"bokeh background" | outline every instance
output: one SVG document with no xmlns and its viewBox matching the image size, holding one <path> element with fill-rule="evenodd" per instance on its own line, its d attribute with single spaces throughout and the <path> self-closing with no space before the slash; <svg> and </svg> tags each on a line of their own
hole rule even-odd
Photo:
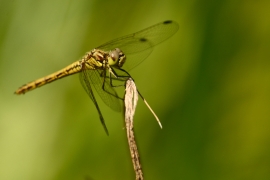
<svg viewBox="0 0 270 180">
<path fill-rule="evenodd" d="M 100 123 L 95 107 L 81 86 L 77 75 L 62 79 L 21 96 L 13 95 L 14 91 L 23 84 L 54 72 L 77 60 L 94 47 L 120 36 L 135 32 L 159 22 L 170 19 L 179 22 L 180 29 L 173 37 L 157 46 L 149 57 L 141 64 L 130 72 L 136 81 L 137 86 L 159 117 L 164 128 L 161 130 L 150 112 L 140 99 L 135 118 L 135 132 L 139 147 L 145 179 L 162 180 L 166 179 L 198 180 L 270 180 L 270 10 L 270 1 L 234 0 L 213 1 L 205 0 L 128 1 L 120 0 L 113 1 L 83 0 L 74 1 L 34 0 L 0 0 L 0 180 L 74 180 L 135 179 L 127 144 L 122 115 L 111 110 L 98 98 L 110 135 L 106 135 Z"/>
</svg>

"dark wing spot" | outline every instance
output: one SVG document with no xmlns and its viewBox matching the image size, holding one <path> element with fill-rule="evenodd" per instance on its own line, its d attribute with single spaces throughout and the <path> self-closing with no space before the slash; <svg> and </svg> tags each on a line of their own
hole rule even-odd
<svg viewBox="0 0 270 180">
<path fill-rule="evenodd" d="M 146 38 L 140 38 L 139 41 L 144 42 L 148 41 L 147 40 Z"/>
<path fill-rule="evenodd" d="M 173 22 L 170 20 L 166 20 L 168 21 L 164 21 L 163 24 L 169 24 Z"/>
</svg>

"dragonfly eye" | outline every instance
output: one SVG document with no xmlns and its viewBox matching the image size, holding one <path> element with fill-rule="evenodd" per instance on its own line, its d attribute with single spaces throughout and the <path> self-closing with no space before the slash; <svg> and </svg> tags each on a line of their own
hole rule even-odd
<svg viewBox="0 0 270 180">
<path fill-rule="evenodd" d="M 118 48 L 114 49 L 114 50 L 109 52 L 110 57 L 109 59 L 109 63 L 111 66 L 115 65 L 119 67 L 120 67 L 124 64 L 125 60 L 125 56 L 122 51 Z"/>
<path fill-rule="evenodd" d="M 109 55 L 110 53 L 110 57 L 111 57 L 113 61 L 118 61 L 119 57 L 119 50 L 118 52 L 116 48 L 115 50 L 111 51 L 110 51 Z"/>
</svg>

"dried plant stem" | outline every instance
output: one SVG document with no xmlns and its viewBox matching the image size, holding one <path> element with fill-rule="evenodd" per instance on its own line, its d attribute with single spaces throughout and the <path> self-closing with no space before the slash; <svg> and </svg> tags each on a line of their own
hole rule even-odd
<svg viewBox="0 0 270 180">
<path fill-rule="evenodd" d="M 156 119 L 161 129 L 162 129 L 162 125 L 158 117 L 147 102 L 145 98 L 141 95 L 141 93 L 137 90 L 140 96 L 143 100 L 146 105 L 149 109 Z"/>
<path fill-rule="evenodd" d="M 138 99 L 138 92 L 135 85 L 134 81 L 130 78 L 126 81 L 126 91 L 124 100 L 125 104 L 125 121 L 127 136 L 128 142 L 132 160 L 133 165 L 136 177 L 136 180 L 143 180 L 143 174 L 139 156 L 139 154 L 135 139 L 133 124 L 133 119 L 135 112 L 136 107 Z"/>
</svg>

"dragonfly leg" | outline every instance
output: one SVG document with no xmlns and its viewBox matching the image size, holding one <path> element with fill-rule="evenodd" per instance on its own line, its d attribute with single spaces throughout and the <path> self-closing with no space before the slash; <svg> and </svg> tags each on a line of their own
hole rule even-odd
<svg viewBox="0 0 270 180">
<path fill-rule="evenodd" d="M 110 78 L 111 80 L 111 73 L 109 73 L 109 77 L 106 75 L 106 70 L 102 71 L 100 74 L 100 76 L 103 77 L 102 88 L 102 90 L 111 95 L 121 100 L 123 100 L 123 98 L 120 98 L 116 93 L 110 92 L 111 91 L 106 89 L 106 85 L 108 86 L 115 87 L 110 85 L 112 84 L 107 83 L 109 82 L 105 80 L 107 79 L 106 78 Z"/>
<path fill-rule="evenodd" d="M 124 85 L 113 85 L 112 79 L 113 80 L 125 81 L 129 78 L 132 78 L 130 74 L 126 71 L 124 69 L 116 68 L 121 71 L 122 71 L 128 75 L 118 75 L 113 68 L 111 68 L 109 69 L 109 73 L 110 85 L 113 87 L 121 87 L 126 85 L 122 84 Z M 113 77 L 110 75 L 112 75 L 116 78 L 111 78 Z"/>
</svg>

